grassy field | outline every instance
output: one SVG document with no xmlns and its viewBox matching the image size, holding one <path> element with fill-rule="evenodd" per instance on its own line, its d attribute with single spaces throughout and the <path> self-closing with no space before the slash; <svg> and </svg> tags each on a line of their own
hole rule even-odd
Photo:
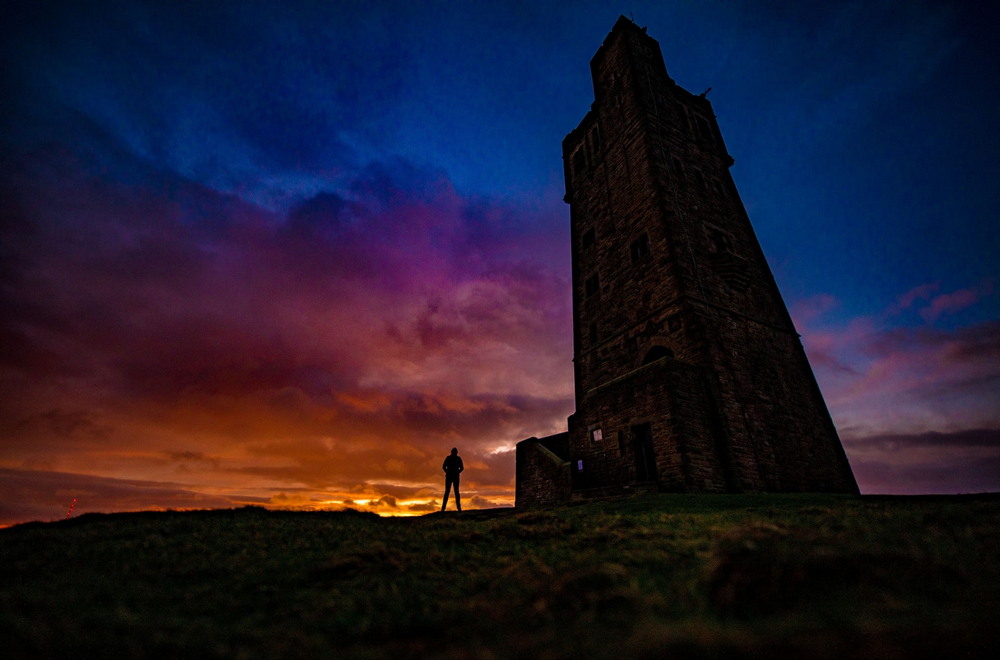
<svg viewBox="0 0 1000 660">
<path fill-rule="evenodd" d="M 362 513 L 286 513 L 252 508 L 222 511 L 89 515 L 54 523 L 36 523 L 0 530 L 0 634 L 7 657 L 111 657 L 606 658 L 991 658 L 1000 645 L 1000 496 L 898 498 L 800 495 L 710 496 L 659 495 L 527 512 L 494 510 L 390 520 Z"/>
</svg>

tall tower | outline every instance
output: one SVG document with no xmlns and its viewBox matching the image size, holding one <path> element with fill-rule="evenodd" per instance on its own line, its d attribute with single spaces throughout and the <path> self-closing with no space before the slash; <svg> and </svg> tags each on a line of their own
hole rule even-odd
<svg viewBox="0 0 1000 660">
<path fill-rule="evenodd" d="M 568 463 L 570 489 L 575 495 L 645 488 L 679 492 L 857 492 L 857 484 L 802 347 L 728 170 L 732 164 L 708 99 L 680 88 L 668 75 L 657 41 L 627 18 L 621 16 L 591 62 L 595 99 L 590 111 L 563 142 L 566 196 L 571 218 L 576 413 L 569 418 L 569 435 L 555 443 Z M 518 447 L 519 503 L 531 504 L 531 495 L 521 497 L 522 457 L 530 447 Z M 534 477 L 524 469 L 525 484 Z"/>
</svg>

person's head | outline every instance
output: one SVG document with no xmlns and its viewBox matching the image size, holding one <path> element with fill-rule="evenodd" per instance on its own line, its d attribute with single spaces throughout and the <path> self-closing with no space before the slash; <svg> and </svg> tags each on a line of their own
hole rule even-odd
<svg viewBox="0 0 1000 660">
<path fill-rule="evenodd" d="M 452 448 L 451 451 L 451 455 L 457 455 L 458 453 L 458 452 L 457 448 Z"/>
</svg>

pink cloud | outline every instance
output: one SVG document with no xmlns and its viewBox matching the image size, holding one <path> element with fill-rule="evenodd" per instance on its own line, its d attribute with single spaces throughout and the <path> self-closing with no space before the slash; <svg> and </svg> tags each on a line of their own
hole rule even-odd
<svg viewBox="0 0 1000 660">
<path fill-rule="evenodd" d="M 829 403 L 846 428 L 867 428 L 874 432 L 948 430 L 998 422 L 996 402 L 1000 385 L 1000 328 L 995 321 L 952 331 L 900 328 L 876 331 L 856 342 L 842 344 L 837 349 L 838 354 L 859 373 L 859 377 L 837 381 L 827 394 Z M 827 375 L 818 369 L 823 383 Z"/>
<path fill-rule="evenodd" d="M 428 510 L 440 495 L 440 463 L 449 448 L 458 445 L 470 467 L 463 485 L 470 502 L 509 503 L 513 489 L 512 444 L 524 437 L 562 430 L 573 407 L 571 325 L 564 207 L 528 208 L 460 196 L 439 173 L 422 173 L 397 163 L 371 169 L 348 191 L 320 193 L 285 214 L 260 209 L 180 179 L 138 171 L 134 185 L 101 181 L 65 153 L 43 152 L 4 179 L 5 213 L 16 220 L 1 229 L 7 256 L 0 294 L 6 314 L 0 322 L 0 468 L 17 471 L 18 492 L 0 492 L 0 501 L 11 502 L 30 490 L 52 518 L 62 508 L 58 474 L 127 482 L 170 506 L 257 502 L 276 507 L 319 508 L 351 505 L 393 513 Z M 956 329 L 886 327 L 889 316 L 830 321 L 839 301 L 822 294 L 791 307 L 827 400 L 844 437 L 854 440 L 892 433 L 954 432 L 970 428 L 995 428 L 1000 364 L 996 322 Z M 934 297 L 935 285 L 922 285 L 900 296 L 894 306 L 902 311 L 928 299 L 927 316 L 934 319 L 991 296 L 985 285 Z M 87 497 L 107 510 L 137 506 L 137 499 L 108 482 Z M 867 467 L 892 461 L 887 449 L 847 447 Z"/>
<path fill-rule="evenodd" d="M 930 299 L 929 306 L 920 310 L 921 316 L 928 321 L 934 321 L 946 314 L 952 314 L 971 307 L 993 293 L 993 283 L 991 279 L 982 282 L 976 287 L 958 290 L 953 292 L 939 295 Z"/>
<path fill-rule="evenodd" d="M 911 308 L 918 301 L 929 300 L 940 287 L 940 282 L 935 282 L 916 286 L 897 298 L 887 311 L 887 315 L 895 315 Z"/>
<path fill-rule="evenodd" d="M 964 442 L 972 429 L 1000 429 L 1000 321 L 993 320 L 947 330 L 928 324 L 915 326 L 889 324 L 899 312 L 923 300 L 930 301 L 921 316 L 930 322 L 939 314 L 927 310 L 955 310 L 981 304 L 991 293 L 987 284 L 935 297 L 936 284 L 917 286 L 898 298 L 883 316 L 850 318 L 847 322 L 831 321 L 820 314 L 802 317 L 810 320 L 802 330 L 804 346 L 845 444 L 863 492 L 966 492 L 998 483 L 985 478 L 982 465 L 997 463 L 996 448 L 972 448 L 941 442 L 931 446 L 927 438 L 952 437 Z M 891 444 L 885 438 L 904 438 Z M 935 473 L 941 478 L 932 486 Z"/>
<path fill-rule="evenodd" d="M 794 322 L 796 327 L 802 327 L 810 325 L 830 311 L 837 308 L 841 303 L 833 296 L 828 294 L 818 294 L 810 297 L 793 301 L 789 308 L 789 312 Z"/>
</svg>

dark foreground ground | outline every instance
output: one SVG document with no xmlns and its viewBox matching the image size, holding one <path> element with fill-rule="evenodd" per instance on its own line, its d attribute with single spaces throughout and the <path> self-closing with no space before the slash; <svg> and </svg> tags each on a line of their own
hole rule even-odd
<svg viewBox="0 0 1000 660">
<path fill-rule="evenodd" d="M 689 496 L 661 495 L 530 512 L 499 510 L 433 515 L 417 519 L 384 519 L 361 513 L 284 513 L 253 510 L 90 515 L 55 523 L 23 525 L 0 531 L 0 636 L 7 658 L 323 657 L 396 658 L 940 658 L 993 657 L 1000 644 L 1000 497 Z"/>
</svg>

